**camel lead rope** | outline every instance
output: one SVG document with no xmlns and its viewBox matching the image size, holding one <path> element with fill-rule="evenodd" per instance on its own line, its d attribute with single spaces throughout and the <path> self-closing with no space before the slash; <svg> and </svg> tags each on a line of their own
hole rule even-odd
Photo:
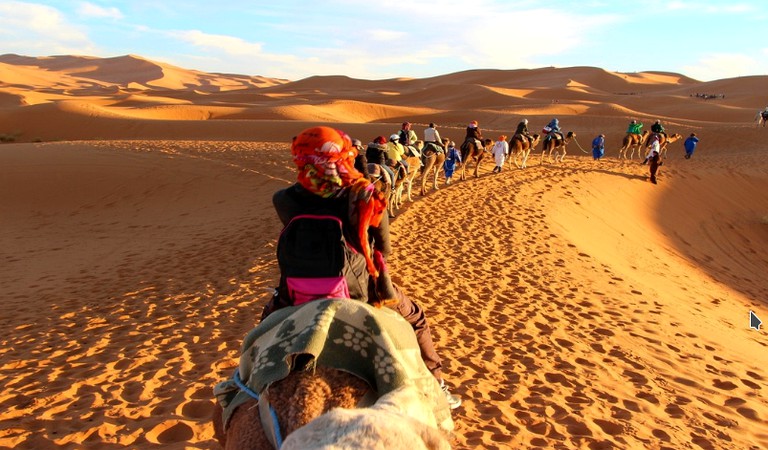
<svg viewBox="0 0 768 450">
<path fill-rule="evenodd" d="M 581 151 L 586 154 L 589 154 L 589 152 L 585 151 L 580 145 L 575 137 L 573 137 L 573 140 Z"/>
</svg>

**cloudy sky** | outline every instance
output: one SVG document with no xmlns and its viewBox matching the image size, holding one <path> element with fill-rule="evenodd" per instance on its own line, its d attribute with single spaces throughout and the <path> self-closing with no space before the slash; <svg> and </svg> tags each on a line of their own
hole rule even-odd
<svg viewBox="0 0 768 450">
<path fill-rule="evenodd" d="M 310 0 L 239 1 L 115 0 L 22 2 L 1 0 L 0 5 L 0 52 L 32 56 L 71 54 L 107 57 L 132 54 L 190 69 L 281 78 L 296 80 L 314 75 L 347 75 L 355 78 L 380 79 L 399 77 L 421 78 L 473 69 L 518 69 L 522 68 L 592 66 L 618 72 L 663 71 L 680 73 L 702 81 L 768 73 L 768 6 L 759 0 L 701 0 L 628 2 L 624 0 L 547 1 L 503 0 L 314 1 Z"/>
</svg>

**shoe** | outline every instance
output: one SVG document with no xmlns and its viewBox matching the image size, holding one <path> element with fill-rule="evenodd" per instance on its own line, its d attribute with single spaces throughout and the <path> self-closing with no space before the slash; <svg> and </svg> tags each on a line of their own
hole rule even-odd
<svg viewBox="0 0 768 450">
<path fill-rule="evenodd" d="M 451 394 L 448 388 L 445 384 L 444 380 L 440 379 L 440 385 L 451 410 L 458 408 L 462 402 L 461 398 L 455 395 Z"/>
</svg>

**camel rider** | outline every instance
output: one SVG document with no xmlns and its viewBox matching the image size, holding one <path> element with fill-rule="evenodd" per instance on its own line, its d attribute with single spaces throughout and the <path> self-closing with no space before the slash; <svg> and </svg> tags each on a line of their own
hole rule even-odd
<svg viewBox="0 0 768 450">
<path fill-rule="evenodd" d="M 468 141 L 473 140 L 475 141 L 476 148 L 480 149 L 484 149 L 482 133 L 478 127 L 478 123 L 475 119 L 469 123 L 469 124 L 466 130 L 465 145 Z"/>
<path fill-rule="evenodd" d="M 661 123 L 661 121 L 657 119 L 651 127 L 651 132 L 655 133 L 661 136 L 660 143 L 661 144 L 666 141 L 667 137 L 667 135 L 663 126 Z"/>
<path fill-rule="evenodd" d="M 420 153 L 415 145 L 418 140 L 418 137 L 415 131 L 412 130 L 412 124 L 409 122 L 403 122 L 402 127 L 398 134 L 399 138 L 399 142 L 403 147 L 406 153 L 406 156 L 412 156 L 421 157 Z"/>
<path fill-rule="evenodd" d="M 557 118 L 553 118 L 545 128 L 544 130 L 549 129 L 546 136 L 545 140 L 550 140 L 554 138 L 556 140 L 563 140 L 564 138 L 561 131 L 559 126 L 559 122 Z"/>
<path fill-rule="evenodd" d="M 406 174 L 410 171 L 409 165 L 404 157 L 405 151 L 404 147 L 399 143 L 400 137 L 398 134 L 392 134 L 387 145 L 387 153 L 388 159 L 392 161 L 393 167 L 397 170 L 398 166 L 402 166 Z"/>
<path fill-rule="evenodd" d="M 528 119 L 524 118 L 518 125 L 513 139 L 517 136 L 521 136 L 521 140 L 523 138 L 528 139 L 529 145 L 532 144 L 533 138 L 530 134 L 528 127 Z"/>
<path fill-rule="evenodd" d="M 394 183 L 395 178 L 394 173 L 390 166 L 387 163 L 387 149 L 388 151 L 387 140 L 384 136 L 377 136 L 367 147 L 365 153 L 366 159 L 368 163 L 375 163 L 380 165 L 390 176 Z"/>
<path fill-rule="evenodd" d="M 433 144 L 437 146 L 441 149 L 444 149 L 443 143 L 439 133 L 434 123 L 430 123 L 428 127 L 424 131 L 424 137 L 425 149 L 428 144 Z"/>
<path fill-rule="evenodd" d="M 643 126 L 643 124 L 634 119 L 632 119 L 628 127 L 627 132 L 629 134 L 641 135 L 641 130 Z"/>
</svg>

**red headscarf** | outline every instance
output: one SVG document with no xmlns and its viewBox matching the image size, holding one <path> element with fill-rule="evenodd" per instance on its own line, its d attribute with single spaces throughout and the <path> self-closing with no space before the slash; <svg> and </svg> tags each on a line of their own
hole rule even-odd
<svg viewBox="0 0 768 450">
<path fill-rule="evenodd" d="M 386 208 L 386 199 L 383 194 L 375 190 L 371 182 L 354 168 L 354 160 L 358 153 L 349 136 L 343 132 L 329 127 L 320 126 L 306 129 L 294 138 L 291 148 L 293 159 L 299 171 L 297 180 L 303 187 L 317 195 L 327 198 L 341 194 L 344 190 L 348 190 L 350 203 L 350 221 L 355 225 L 370 274 L 377 278 L 379 273 L 373 259 L 368 234 L 368 226 L 379 226 Z"/>
</svg>

